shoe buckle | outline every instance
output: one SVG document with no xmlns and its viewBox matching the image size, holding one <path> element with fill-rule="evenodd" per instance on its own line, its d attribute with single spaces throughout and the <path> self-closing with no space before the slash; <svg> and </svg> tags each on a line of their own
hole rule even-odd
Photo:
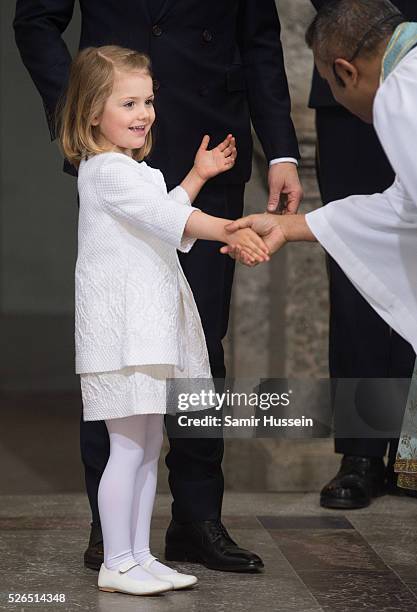
<svg viewBox="0 0 417 612">
<path fill-rule="evenodd" d="M 145 569 L 148 569 L 155 559 L 156 561 L 157 559 L 157 558 L 153 556 L 151 556 L 147 559 L 141 565 L 141 567 Z"/>
<path fill-rule="evenodd" d="M 123 564 L 118 568 L 119 573 L 123 574 L 130 570 L 132 568 L 138 565 L 139 565 L 139 563 L 135 561 L 130 561 Z"/>
</svg>

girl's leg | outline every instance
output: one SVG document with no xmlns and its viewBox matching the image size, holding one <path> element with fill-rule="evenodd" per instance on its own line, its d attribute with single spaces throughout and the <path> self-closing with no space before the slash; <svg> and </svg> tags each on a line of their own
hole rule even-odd
<svg viewBox="0 0 417 612">
<path fill-rule="evenodd" d="M 135 494 L 133 503 L 132 522 L 132 532 L 133 554 L 136 561 L 143 563 L 152 557 L 150 550 L 150 526 L 156 490 L 158 461 L 163 440 L 163 415 L 157 414 L 150 414 L 147 421 L 146 442 L 144 458 L 142 463 L 138 470 L 135 487 Z M 154 560 L 150 568 L 154 572 L 166 574 L 174 570 Z"/>
<path fill-rule="evenodd" d="M 133 553 L 136 561 L 142 562 L 150 556 L 149 544 L 150 534 L 150 526 L 157 484 L 157 477 L 158 461 L 163 440 L 163 414 L 149 414 L 147 422 L 146 443 L 144 457 L 143 461 L 137 473 L 135 487 L 135 492 L 133 504 L 131 531 L 131 536 L 133 547 Z"/>
<path fill-rule="evenodd" d="M 110 441 L 110 456 L 100 482 L 98 494 L 98 502 L 103 535 L 104 553 L 104 564 L 106 568 L 114 570 L 122 564 L 134 560 L 132 549 L 131 530 L 133 500 L 137 473 L 145 456 L 145 444 L 148 415 L 135 415 L 128 417 L 106 420 Z M 139 565 L 127 571 L 132 579 L 149 580 L 149 575 Z"/>
</svg>

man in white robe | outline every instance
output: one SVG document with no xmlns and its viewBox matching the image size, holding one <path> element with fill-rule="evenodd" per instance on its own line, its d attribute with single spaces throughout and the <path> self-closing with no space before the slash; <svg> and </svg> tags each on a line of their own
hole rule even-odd
<svg viewBox="0 0 417 612">
<path fill-rule="evenodd" d="M 339 0 L 323 7 L 307 31 L 306 41 L 313 50 L 316 66 L 321 76 L 326 79 L 336 100 L 363 120 L 372 123 L 396 175 L 393 185 L 383 192 L 372 195 L 354 195 L 330 204 L 305 215 L 251 215 L 229 225 L 230 231 L 249 226 L 263 237 L 273 253 L 290 241 L 318 241 L 337 262 L 355 286 L 384 320 L 417 350 L 417 23 L 398 23 L 398 10 L 387 0 Z M 245 255 L 223 247 L 221 252 L 230 254 L 247 264 Z M 389 21 L 385 11 L 392 7 L 392 31 L 387 37 L 386 26 Z M 361 34 L 353 41 L 354 23 L 360 24 Z M 367 18 L 370 24 L 363 36 L 363 23 Z M 381 13 L 385 13 L 385 18 L 381 21 Z"/>
</svg>

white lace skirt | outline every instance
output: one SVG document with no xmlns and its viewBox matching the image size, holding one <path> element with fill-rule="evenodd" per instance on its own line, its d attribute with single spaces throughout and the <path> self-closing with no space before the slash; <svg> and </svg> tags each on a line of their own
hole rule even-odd
<svg viewBox="0 0 417 612">
<path fill-rule="evenodd" d="M 181 394 L 186 395 L 204 392 L 206 399 L 209 392 L 216 392 L 212 378 L 206 373 L 197 377 L 187 378 L 184 373 L 174 366 L 166 365 L 147 365 L 145 366 L 130 366 L 116 371 L 82 374 L 80 375 L 83 406 L 83 421 L 101 420 L 125 417 L 137 414 L 166 413 L 174 414 L 179 411 L 178 400 Z M 210 404 L 188 405 L 187 411 L 197 411 L 216 406 L 214 399 Z"/>
<path fill-rule="evenodd" d="M 130 416 L 136 414 L 165 413 L 167 400 L 166 395 L 166 379 L 175 377 L 174 366 L 164 365 L 148 365 L 144 366 L 131 366 L 115 371 L 83 374 L 80 375 L 83 406 L 83 421 L 100 420 Z"/>
</svg>

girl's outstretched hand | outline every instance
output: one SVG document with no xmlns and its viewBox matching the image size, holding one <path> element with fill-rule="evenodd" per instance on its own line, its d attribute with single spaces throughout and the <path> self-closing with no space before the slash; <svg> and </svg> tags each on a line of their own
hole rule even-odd
<svg viewBox="0 0 417 612">
<path fill-rule="evenodd" d="M 194 169 L 203 180 L 207 180 L 232 168 L 236 160 L 237 154 L 235 139 L 230 133 L 224 141 L 214 148 L 210 150 L 207 149 L 211 136 L 205 135 L 195 157 L 194 165 Z"/>
<path fill-rule="evenodd" d="M 269 261 L 269 250 L 262 238 L 257 235 L 251 228 L 243 228 L 231 233 L 227 238 L 227 246 L 220 250 L 227 249 L 228 253 L 232 254 L 247 265 L 256 265 L 260 263 Z"/>
</svg>

